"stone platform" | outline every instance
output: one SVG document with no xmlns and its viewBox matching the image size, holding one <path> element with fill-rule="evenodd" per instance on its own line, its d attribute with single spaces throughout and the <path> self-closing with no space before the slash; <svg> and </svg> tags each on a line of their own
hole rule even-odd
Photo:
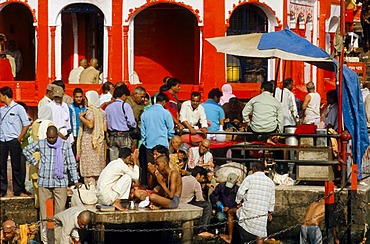
<svg viewBox="0 0 370 244">
<path fill-rule="evenodd" d="M 276 186 L 276 200 L 275 213 L 273 217 L 273 221 L 268 225 L 269 233 L 273 233 L 302 222 L 308 205 L 313 201 L 324 194 L 324 187 L 322 183 L 322 186 L 297 185 L 295 186 Z M 368 204 L 370 201 L 370 177 L 359 182 L 358 190 L 355 198 L 352 202 L 352 212 L 353 220 L 352 229 L 353 243 L 359 243 L 363 233 L 365 223 L 370 223 L 370 207 Z M 33 198 L 29 197 L 12 197 L 8 198 L 4 197 L 0 199 L 0 207 L 1 221 L 6 217 L 14 219 L 18 224 L 27 223 L 32 223 L 37 221 L 37 212 L 33 204 Z M 348 188 L 341 191 L 336 187 L 335 192 L 336 202 L 338 202 L 338 212 L 340 216 L 338 217 L 337 226 L 339 230 L 339 236 L 341 236 L 346 226 L 345 219 L 347 208 L 344 208 L 344 214 L 341 208 L 347 203 L 348 197 Z M 280 235 L 277 239 L 288 238 L 294 240 L 299 239 L 299 226 Z M 321 230 L 324 230 L 324 226 L 322 226 Z"/>
</svg>

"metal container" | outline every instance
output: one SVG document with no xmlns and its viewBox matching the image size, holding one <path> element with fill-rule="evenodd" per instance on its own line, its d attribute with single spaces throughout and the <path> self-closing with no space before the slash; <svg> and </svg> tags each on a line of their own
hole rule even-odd
<svg viewBox="0 0 370 244">
<path fill-rule="evenodd" d="M 134 201 L 130 201 L 129 209 L 130 208 L 132 210 L 136 209 L 135 208 L 135 204 Z"/>
<path fill-rule="evenodd" d="M 296 146 L 298 145 L 298 141 L 297 137 L 293 136 L 287 136 L 285 140 L 285 144 L 292 146 Z M 285 127 L 285 133 L 289 133 L 294 134 L 297 128 L 292 126 L 293 127 Z"/>
</svg>

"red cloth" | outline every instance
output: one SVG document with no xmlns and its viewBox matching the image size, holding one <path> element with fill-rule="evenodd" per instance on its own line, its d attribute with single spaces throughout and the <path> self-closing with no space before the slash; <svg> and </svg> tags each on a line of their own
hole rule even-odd
<svg viewBox="0 0 370 244">
<path fill-rule="evenodd" d="M 229 141 L 223 142 L 213 141 L 212 139 L 210 146 L 211 149 L 224 148 L 232 146 L 236 144 L 240 143 L 240 141 Z"/>
<path fill-rule="evenodd" d="M 8 59 L 4 59 L 0 58 L 0 81 L 13 81 L 14 79 L 13 75 L 12 74 L 10 63 Z"/>
<path fill-rule="evenodd" d="M 169 110 L 173 116 L 173 117 L 178 118 L 178 109 L 179 111 L 178 104 L 178 99 L 172 94 L 167 91 L 163 92 L 165 94 L 169 97 L 169 102 L 167 103 L 165 108 Z"/>
<path fill-rule="evenodd" d="M 317 126 L 313 124 L 301 124 L 300 126 L 299 124 L 294 134 L 315 134 L 316 132 Z"/>
</svg>

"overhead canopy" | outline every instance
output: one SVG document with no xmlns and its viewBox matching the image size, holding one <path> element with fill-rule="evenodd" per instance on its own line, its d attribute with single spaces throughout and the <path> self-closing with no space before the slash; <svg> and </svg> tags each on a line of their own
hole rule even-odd
<svg viewBox="0 0 370 244">
<path fill-rule="evenodd" d="M 334 71 L 334 65 L 330 55 L 320 48 L 314 45 L 307 40 L 297 35 L 288 28 L 281 31 L 266 33 L 255 33 L 251 34 L 227 36 L 221 37 L 207 38 L 206 40 L 216 47 L 217 52 L 239 56 L 258 58 L 279 58 L 284 60 L 299 61 L 304 61 L 324 69 Z"/>
</svg>

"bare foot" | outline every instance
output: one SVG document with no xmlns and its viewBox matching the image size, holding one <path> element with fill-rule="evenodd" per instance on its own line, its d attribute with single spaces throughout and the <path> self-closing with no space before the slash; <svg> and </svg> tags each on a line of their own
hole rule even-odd
<svg viewBox="0 0 370 244">
<path fill-rule="evenodd" d="M 150 204 L 149 207 L 150 209 L 155 210 L 161 209 L 162 208 L 153 204 Z"/>
<path fill-rule="evenodd" d="M 127 209 L 122 206 L 120 202 L 120 199 L 116 200 L 112 205 L 114 207 L 118 210 L 121 211 L 127 211 Z"/>
<path fill-rule="evenodd" d="M 197 236 L 203 238 L 213 238 L 215 235 L 209 232 L 202 232 L 197 235 Z"/>
<path fill-rule="evenodd" d="M 270 139 L 267 139 L 266 143 L 267 142 L 269 144 L 275 145 L 277 144 Z"/>
<path fill-rule="evenodd" d="M 231 240 L 229 236 L 225 234 L 221 234 L 219 235 L 221 239 L 227 243 L 231 243 Z"/>
</svg>

